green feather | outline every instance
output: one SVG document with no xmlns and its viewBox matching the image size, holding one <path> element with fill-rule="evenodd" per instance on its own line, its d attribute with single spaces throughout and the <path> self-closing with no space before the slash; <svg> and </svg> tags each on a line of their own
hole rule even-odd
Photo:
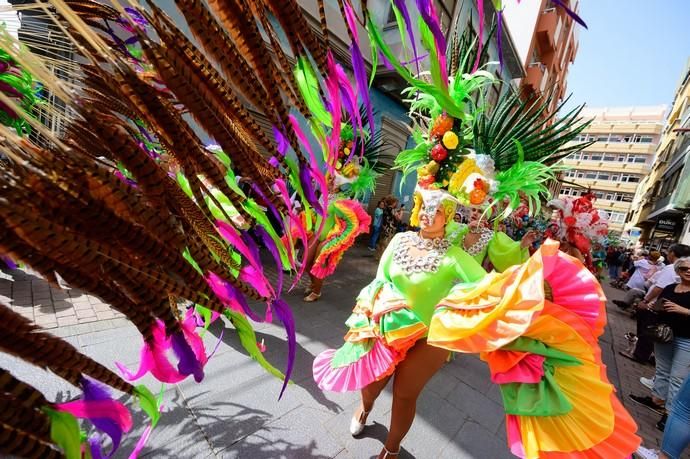
<svg viewBox="0 0 690 459">
<path fill-rule="evenodd" d="M 258 346 L 255 332 L 248 320 L 240 313 L 230 310 L 225 310 L 224 314 L 230 321 L 235 328 L 241 343 L 244 348 L 248 353 L 250 357 L 257 361 L 268 373 L 282 380 L 284 379 L 284 374 L 274 367 L 266 360 Z"/>
<path fill-rule="evenodd" d="M 300 56 L 297 61 L 294 73 L 297 84 L 304 101 L 314 118 L 329 127 L 333 126 L 331 116 L 322 101 L 319 90 L 320 86 L 314 70 L 311 64 L 306 56 Z"/>
</svg>

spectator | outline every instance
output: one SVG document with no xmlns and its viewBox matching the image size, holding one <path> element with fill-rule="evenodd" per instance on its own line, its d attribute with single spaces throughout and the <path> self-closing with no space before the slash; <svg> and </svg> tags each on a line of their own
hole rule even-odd
<svg viewBox="0 0 690 459">
<path fill-rule="evenodd" d="M 644 396 L 630 395 L 631 400 L 647 407 L 654 411 L 663 415 L 657 426 L 663 430 L 666 421 L 665 406 L 671 407 L 682 383 L 690 372 L 690 257 L 684 257 L 676 260 L 673 268 L 680 279 L 680 283 L 673 283 L 665 287 L 659 295 L 654 310 L 657 314 L 656 324 L 666 324 L 672 329 L 673 335 L 671 340 L 667 342 L 658 341 L 654 343 L 654 351 L 656 362 L 656 369 L 652 396 Z M 651 306 L 646 308 L 651 311 Z"/>
<path fill-rule="evenodd" d="M 626 352 L 619 353 L 627 358 L 634 360 L 640 363 L 645 363 L 649 361 L 653 351 L 653 343 L 645 334 L 646 327 L 655 321 L 656 315 L 648 310 L 649 305 L 653 304 L 666 286 L 680 282 L 680 279 L 675 271 L 674 262 L 681 258 L 690 257 L 690 246 L 682 244 L 676 244 L 671 246 L 668 252 L 667 257 L 669 264 L 664 267 L 653 276 L 653 282 L 646 293 L 644 291 L 631 289 L 626 294 L 624 301 L 613 300 L 618 307 L 626 308 L 633 304 L 636 299 L 642 298 L 642 302 L 638 303 L 637 324 L 637 341 L 634 352 L 630 353 Z M 638 292 L 643 292 L 640 296 Z"/>
<path fill-rule="evenodd" d="M 633 264 L 635 268 L 635 270 L 627 284 L 627 288 L 643 290 L 645 289 L 645 283 L 650 276 L 657 270 L 657 262 L 660 256 L 660 253 L 655 251 L 653 252 L 642 251 L 638 259 L 634 260 Z"/>
<path fill-rule="evenodd" d="M 637 456 L 642 459 L 679 459 L 684 451 L 690 443 L 690 378 L 686 378 L 675 399 L 665 426 L 661 444 L 661 451 L 653 450 L 640 446 L 636 452 Z"/>
<path fill-rule="evenodd" d="M 612 246 L 607 249 L 606 262 L 608 267 L 609 277 L 611 281 L 612 281 L 618 278 L 620 274 L 621 260 L 621 250 L 617 247 L 612 247 Z"/>
<path fill-rule="evenodd" d="M 397 221 L 395 217 L 395 212 L 398 205 L 398 200 L 394 196 L 390 195 L 384 198 L 384 205 L 380 237 L 377 244 L 376 251 L 376 259 L 380 259 L 380 258 L 388 244 L 397 231 Z"/>
<path fill-rule="evenodd" d="M 383 216 L 385 205 L 384 201 L 382 198 L 378 203 L 374 211 L 374 217 L 372 221 L 372 232 L 369 243 L 368 247 L 370 251 L 375 251 L 377 242 L 379 238 L 381 231 Z"/>
</svg>

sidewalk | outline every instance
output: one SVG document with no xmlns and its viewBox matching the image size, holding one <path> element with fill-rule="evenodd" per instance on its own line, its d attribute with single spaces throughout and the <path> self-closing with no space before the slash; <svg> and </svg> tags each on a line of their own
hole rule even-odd
<svg viewBox="0 0 690 459">
<path fill-rule="evenodd" d="M 63 290 L 49 284 L 38 275 L 28 270 L 9 270 L 3 266 L 3 271 L 0 272 L 0 302 L 10 306 L 15 311 L 39 325 L 48 329 L 120 318 L 124 316 L 99 299 L 76 289 Z"/>
<path fill-rule="evenodd" d="M 382 395 L 369 419 L 369 425 L 362 438 L 353 440 L 348 431 L 350 418 L 358 402 L 358 395 L 323 393 L 312 383 L 311 368 L 313 357 L 323 350 L 340 345 L 345 331 L 344 321 L 350 313 L 355 295 L 375 274 L 376 264 L 365 247 L 355 247 L 344 259 L 335 276 L 327 284 L 320 302 L 308 304 L 301 301 L 301 288 L 285 297 L 294 310 L 298 333 L 298 346 L 293 379 L 282 400 L 277 400 L 281 384 L 246 356 L 233 331 L 227 324 L 215 323 L 204 338 L 209 350 L 219 343 L 218 350 L 206 367 L 206 377 L 201 384 L 188 381 L 165 387 L 164 413 L 145 450 L 145 457 L 208 458 L 369 458 L 378 452 L 387 432 L 391 399 L 390 386 Z M 419 399 L 417 419 L 403 445 L 402 458 L 510 458 L 505 437 L 504 417 L 499 390 L 490 381 L 487 366 L 475 356 L 459 355 L 435 376 Z M 52 288 L 35 276 L 14 271 L 15 284 L 0 279 L 0 300 L 13 299 L 12 308 L 50 327 L 86 354 L 113 369 L 117 360 L 132 369 L 136 367 L 141 339 L 134 327 L 96 299 L 73 291 L 65 292 Z M 653 368 L 641 368 L 622 358 L 614 358 L 632 321 L 613 306 L 609 307 L 609 326 L 601 342 L 604 362 L 608 365 L 609 378 L 618 387 L 621 398 L 631 392 L 640 393 L 645 390 L 636 380 L 642 374 L 649 376 Z M 67 400 L 79 394 L 77 390 L 46 372 L 0 353 L 0 365 L 40 388 L 51 400 Z M 257 335 L 267 346 L 266 357 L 279 368 L 284 369 L 287 348 L 282 327 L 258 323 Z M 623 401 L 640 423 L 646 446 L 660 438 L 652 425 L 657 419 Z M 144 426 L 141 413 L 134 408 L 135 431 L 128 436 L 117 457 L 127 457 Z M 141 380 L 155 392 L 161 387 L 150 376 Z M 606 289 L 611 299 L 620 296 L 618 290 Z"/>
<path fill-rule="evenodd" d="M 659 420 L 660 416 L 644 407 L 632 402 L 628 397 L 630 394 L 647 395 L 651 392 L 639 382 L 640 377 L 653 378 L 655 368 L 651 365 L 644 365 L 631 361 L 617 353 L 626 349 L 627 345 L 624 334 L 628 332 L 636 332 L 636 321 L 630 318 L 630 313 L 619 308 L 613 304 L 611 300 L 623 300 L 624 292 L 608 285 L 608 281 L 603 283 L 604 290 L 609 301 L 607 306 L 609 326 L 614 339 L 612 344 L 615 351 L 615 363 L 620 374 L 619 397 L 638 424 L 639 428 L 638 433 L 644 440 L 644 446 L 651 448 L 658 449 L 661 443 L 662 432 L 656 429 L 655 425 Z M 690 451 L 686 451 L 682 458 L 690 459 Z"/>
</svg>

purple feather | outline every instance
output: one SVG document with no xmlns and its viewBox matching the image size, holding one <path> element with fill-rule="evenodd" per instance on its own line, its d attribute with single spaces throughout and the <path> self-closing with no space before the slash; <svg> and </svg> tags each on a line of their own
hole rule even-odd
<svg viewBox="0 0 690 459">
<path fill-rule="evenodd" d="M 586 29 L 588 29 L 588 27 L 584 21 L 572 10 L 561 0 L 554 0 L 554 3 L 563 8 L 570 17 L 585 28 Z"/>
<path fill-rule="evenodd" d="M 111 438 L 112 444 L 112 448 L 111 453 L 105 457 L 111 457 L 114 452 L 118 449 L 122 439 L 123 431 L 119 424 L 112 419 L 95 417 L 88 420 L 100 431 L 103 432 Z M 89 401 L 113 400 L 109 390 L 106 386 L 88 377 L 82 376 L 80 383 L 83 393 L 82 400 Z M 98 451 L 98 457 L 103 457 L 100 443 L 101 435 L 95 435 L 89 442 L 92 449 L 96 448 Z"/>
<path fill-rule="evenodd" d="M 89 447 L 91 454 L 92 459 L 104 459 L 101 448 L 101 437 L 99 434 L 95 434 L 90 436 L 88 440 Z"/>
<path fill-rule="evenodd" d="M 282 228 L 284 231 L 285 227 L 282 217 L 280 213 L 277 209 L 265 195 L 257 185 L 255 182 L 251 182 L 250 185 L 252 189 L 261 199 L 264 206 L 268 208 L 271 213 L 273 214 L 276 219 L 276 221 L 280 222 Z"/>
<path fill-rule="evenodd" d="M 179 372 L 184 375 L 193 374 L 196 382 L 201 382 L 204 376 L 203 367 L 196 357 L 191 347 L 187 342 L 182 331 L 178 331 L 173 334 L 171 338 L 171 342 L 174 353 L 179 358 L 178 368 Z"/>
<path fill-rule="evenodd" d="M 279 130 L 276 126 L 272 126 L 273 134 L 275 139 L 277 143 L 277 149 L 280 154 L 284 157 L 287 151 L 289 147 L 289 143 L 286 137 L 281 130 Z"/>
<path fill-rule="evenodd" d="M 220 300 L 231 309 L 240 312 L 242 312 L 255 322 L 263 322 L 262 318 L 253 311 L 249 306 L 243 294 L 234 286 L 213 272 L 209 272 L 206 277 L 206 281 Z"/>
<path fill-rule="evenodd" d="M 414 37 L 414 30 L 412 22 L 408 8 L 405 4 L 405 0 L 393 0 L 396 7 L 402 14 L 413 50 L 414 60 L 418 74 L 420 73 L 419 60 L 420 62 L 419 54 L 416 45 L 416 41 Z M 389 70 L 393 70 L 392 66 L 385 57 L 383 59 L 384 65 L 390 66 Z"/>
<path fill-rule="evenodd" d="M 446 44 L 445 38 L 440 26 L 437 13 L 431 0 L 416 0 L 418 8 L 423 19 L 430 29 L 434 36 L 436 48 L 437 58 L 439 62 L 441 74 L 445 84 L 447 86 Z M 483 2 L 479 1 L 480 5 Z M 481 7 L 483 8 L 483 3 Z"/>
<path fill-rule="evenodd" d="M 287 333 L 288 345 L 288 359 L 285 374 L 284 382 L 280 392 L 279 399 L 281 398 L 287 386 L 293 369 L 296 352 L 296 335 L 295 324 L 293 316 L 289 306 L 282 299 L 277 299 L 272 302 L 272 307 L 279 319 L 283 324 Z"/>
<path fill-rule="evenodd" d="M 358 89 L 359 94 L 366 109 L 367 119 L 370 131 L 374 133 L 374 118 L 372 105 L 369 94 L 369 90 L 365 66 L 364 60 L 358 45 L 354 43 L 351 43 L 350 50 L 352 57 L 353 72 Z"/>
<path fill-rule="evenodd" d="M 17 264 L 10 258 L 5 256 L 0 257 L 9 269 L 14 270 L 18 268 Z"/>
<path fill-rule="evenodd" d="M 313 186 L 312 179 L 312 171 L 308 164 L 300 163 L 299 166 L 299 179 L 307 200 L 319 215 L 324 216 L 325 214 L 324 210 L 319 201 Z"/>
<path fill-rule="evenodd" d="M 277 268 L 277 288 L 276 292 L 277 296 L 280 296 L 282 292 L 284 278 L 282 262 L 277 245 L 265 229 L 259 225 L 255 228 L 255 232 L 259 237 L 263 244 L 272 255 Z"/>
<path fill-rule="evenodd" d="M 253 265 L 258 265 L 260 268 L 260 254 L 259 249 L 255 241 L 249 232 L 242 230 L 240 233 L 242 240 L 245 244 L 251 254 L 254 261 Z"/>
</svg>

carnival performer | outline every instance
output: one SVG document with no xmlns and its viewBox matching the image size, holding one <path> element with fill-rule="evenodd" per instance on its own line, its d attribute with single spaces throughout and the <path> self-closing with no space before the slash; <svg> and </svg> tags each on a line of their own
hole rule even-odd
<svg viewBox="0 0 690 459">
<path fill-rule="evenodd" d="M 597 209 L 594 204 L 595 198 L 594 193 L 588 192 L 581 196 L 576 198 L 565 197 L 551 200 L 547 205 L 555 209 L 554 221 L 558 226 L 558 233 L 554 236 L 561 241 L 562 248 L 566 253 L 579 259 L 594 273 L 598 272 L 592 254 L 592 244 L 605 244 L 608 232 L 608 223 L 606 213 Z"/>
<path fill-rule="evenodd" d="M 517 242 L 498 228 L 498 220 L 492 223 L 483 209 L 477 206 L 469 206 L 470 219 L 469 224 L 449 225 L 448 238 L 455 244 L 460 246 L 471 255 L 488 271 L 492 269 L 502 272 L 510 266 L 525 262 L 530 257 L 529 249 L 536 240 L 538 235 L 535 231 L 528 231 Z"/>
<path fill-rule="evenodd" d="M 555 174 L 541 161 L 525 160 L 525 151 L 508 139 L 506 151 L 477 153 L 478 138 L 471 135 L 474 120 L 481 116 L 471 103 L 477 91 L 494 83 L 491 73 L 481 71 L 447 76 L 438 70 L 447 68 L 438 47 L 440 38 L 421 25 L 425 50 L 435 58 L 431 65 L 433 84 L 417 79 L 402 65 L 380 37 L 380 31 L 371 23 L 367 24 L 371 40 L 392 67 L 411 84 L 411 111 L 421 127 L 414 132 L 416 146 L 399 154 L 395 164 L 406 174 L 416 170 L 415 211 L 410 218 L 421 226 L 419 234 L 406 232 L 395 236 L 381 258 L 376 278 L 359 293 L 342 348 L 324 351 L 314 360 L 313 374 L 320 389 L 332 391 L 361 391 L 361 402 L 350 423 L 351 434 L 361 435 L 376 398 L 393 378 L 393 396 L 390 429 L 378 459 L 394 459 L 415 418 L 416 401 L 424 386 L 446 361 L 449 351 L 480 354 L 490 367 L 492 381 L 500 386 L 507 417 L 507 436 L 511 452 L 521 457 L 627 457 L 639 446 L 635 424 L 613 393 L 615 388 L 607 381 L 597 341 L 605 323 L 605 298 L 599 284 L 581 263 L 559 251 L 557 242 L 549 241 L 523 263 L 488 273 L 460 246 L 453 245 L 446 236 L 457 205 L 489 206 L 506 217 L 525 199 L 533 209 L 548 191 L 545 185 Z M 423 9 L 427 25 L 431 11 Z"/>
<path fill-rule="evenodd" d="M 391 426 L 380 458 L 395 457 L 414 419 L 416 400 L 424 386 L 445 362 L 449 351 L 480 352 L 490 366 L 493 382 L 500 384 L 508 419 L 508 431 L 511 450 L 524 457 L 547 457 L 548 452 L 581 452 L 583 457 L 596 450 L 613 452 L 610 457 L 622 457 L 637 447 L 636 426 L 612 394 L 613 388 L 603 376 L 596 337 L 602 332 L 604 297 L 598 284 L 582 265 L 557 251 L 558 243 L 548 243 L 523 265 L 510 268 L 502 274 L 487 274 L 469 254 L 445 239 L 446 226 L 454 214 L 457 199 L 442 188 L 419 188 L 417 194 L 422 200 L 419 217 L 420 234 L 408 232 L 396 235 L 382 257 L 376 277 L 358 296 L 356 306 L 347 323 L 350 328 L 343 348 L 323 352 L 314 362 L 314 377 L 322 389 L 337 391 L 361 390 L 362 401 L 352 420 L 350 430 L 353 435 L 360 434 L 379 394 L 394 375 Z M 592 412 L 605 413 L 591 425 L 590 418 Z M 582 279 L 573 285 L 572 278 Z"/>
<path fill-rule="evenodd" d="M 358 236 L 369 231 L 371 218 L 358 200 L 350 198 L 361 197 L 365 192 L 373 188 L 376 175 L 366 162 L 360 164 L 356 157 L 344 166 L 337 164 L 334 175 L 329 178 L 328 212 L 321 231 L 317 233 L 315 238 L 310 239 L 307 257 L 307 268 L 310 280 L 310 284 L 305 291 L 304 302 L 316 302 L 321 296 L 321 291 L 325 278 L 332 275 L 344 254 L 354 243 Z M 349 155 L 353 144 L 349 144 L 350 148 L 344 146 L 342 155 Z M 320 219 L 315 219 L 314 228 L 321 225 Z"/>
</svg>

